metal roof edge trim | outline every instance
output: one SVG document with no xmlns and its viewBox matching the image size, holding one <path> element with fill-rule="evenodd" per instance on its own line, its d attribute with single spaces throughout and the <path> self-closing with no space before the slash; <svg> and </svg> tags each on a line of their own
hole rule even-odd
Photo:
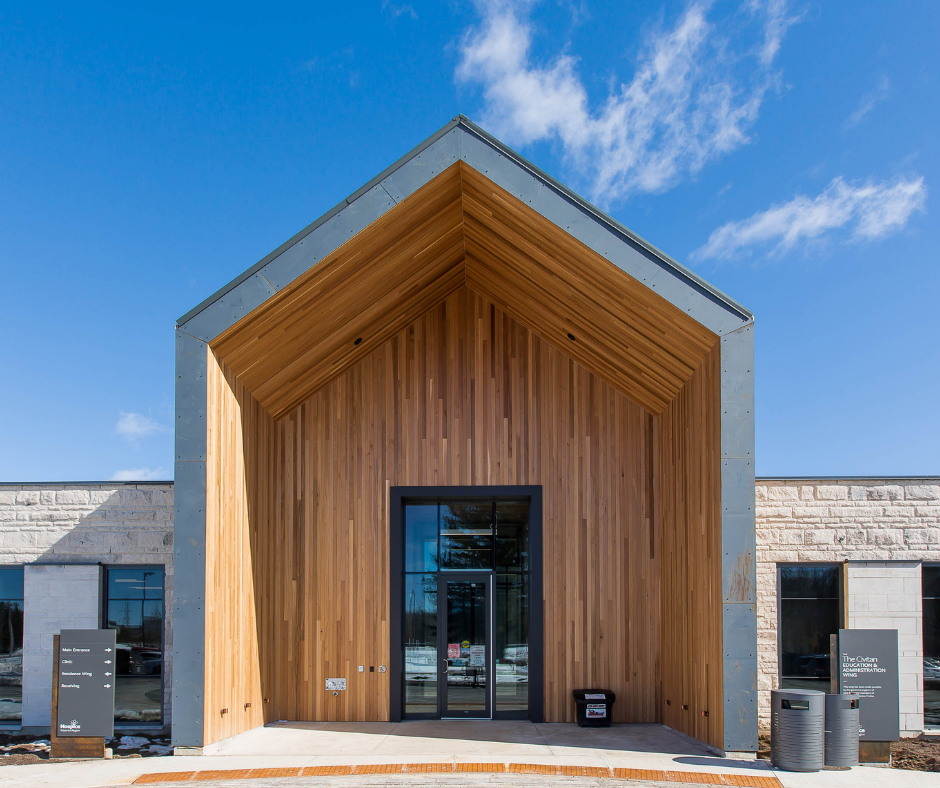
<svg viewBox="0 0 940 788">
<path fill-rule="evenodd" d="M 495 149 L 614 232 L 653 255 L 677 276 L 703 291 L 745 320 L 752 320 L 754 316 L 752 312 L 709 283 L 542 170 L 487 132 L 464 115 L 460 114 L 336 205 L 178 319 L 176 325 L 180 327 L 256 273 L 289 248 L 301 240 L 401 167 L 455 128 L 461 127 Z"/>
<path fill-rule="evenodd" d="M 350 195 L 297 233 L 248 269 L 186 313 L 177 320 L 177 327 L 180 327 L 212 304 L 259 271 L 289 248 L 304 238 L 342 210 L 363 194 L 373 188 L 395 171 L 429 147 L 446 134 L 461 125 L 462 116 L 458 116 L 400 158 Z"/>
<path fill-rule="evenodd" d="M 456 120 L 468 130 L 528 171 L 611 229 L 652 254 L 681 277 L 687 279 L 717 299 L 746 320 L 751 320 L 755 317 L 751 311 L 725 294 L 606 213 L 533 164 L 464 116 L 460 114 Z"/>
<path fill-rule="evenodd" d="M 911 481 L 920 480 L 940 482 L 940 475 L 919 475 L 915 474 L 896 476 L 886 475 L 874 476 L 755 476 L 755 482 L 780 481 Z M 0 487 L 53 485 L 66 486 L 89 486 L 174 485 L 174 479 L 161 480 L 115 481 L 110 480 L 78 481 L 0 481 Z"/>
<path fill-rule="evenodd" d="M 0 481 L 0 487 L 25 486 L 114 486 L 149 485 L 153 486 L 162 485 L 173 485 L 173 479 L 165 480 L 146 480 L 134 481 L 130 480 L 112 481 L 23 481 Z"/>
<path fill-rule="evenodd" d="M 940 481 L 940 475 L 918 475 L 907 475 L 855 476 L 851 475 L 833 476 L 755 476 L 756 482 L 781 481 L 843 481 L 847 482 L 856 481 L 862 482 L 881 481 L 915 481 L 919 480 L 930 481 Z"/>
</svg>

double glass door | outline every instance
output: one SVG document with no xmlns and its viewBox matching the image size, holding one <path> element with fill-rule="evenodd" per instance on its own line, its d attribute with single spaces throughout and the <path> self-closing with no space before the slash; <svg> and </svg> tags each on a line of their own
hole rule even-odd
<svg viewBox="0 0 940 788">
<path fill-rule="evenodd" d="M 441 619 L 437 631 L 443 639 L 438 646 L 441 668 L 440 677 L 441 717 L 446 718 L 490 718 L 492 714 L 493 663 L 492 656 L 492 575 L 479 573 L 440 573 L 438 598 L 447 602 L 440 609 Z"/>
</svg>

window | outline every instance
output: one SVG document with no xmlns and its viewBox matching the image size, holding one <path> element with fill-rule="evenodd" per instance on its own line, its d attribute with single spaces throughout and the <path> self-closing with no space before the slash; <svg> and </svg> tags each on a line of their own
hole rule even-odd
<svg viewBox="0 0 940 788">
<path fill-rule="evenodd" d="M 108 567 L 106 571 L 106 626 L 116 630 L 116 643 L 115 722 L 162 725 L 163 687 L 162 678 L 164 617 L 164 566 L 138 566 L 134 567 Z"/>
<path fill-rule="evenodd" d="M 526 714 L 529 707 L 528 659 L 529 611 L 529 501 L 479 499 L 469 501 L 409 502 L 404 506 L 404 667 L 405 675 L 404 710 L 407 715 L 436 715 L 438 708 L 438 666 L 443 658 L 438 652 L 438 576 L 449 571 L 481 571 L 494 573 L 494 651 L 495 713 Z"/>
<path fill-rule="evenodd" d="M 841 572 L 839 565 L 810 565 L 794 566 L 780 565 L 778 569 L 778 605 L 779 627 L 778 633 L 779 653 L 780 688 L 810 689 L 828 692 L 830 688 L 830 635 L 838 634 L 841 620 L 840 587 Z"/>
<path fill-rule="evenodd" d="M 923 676 L 924 698 L 924 727 L 940 727 L 940 566 L 922 565 L 923 619 Z"/>
<path fill-rule="evenodd" d="M 0 567 L 0 723 L 18 723 L 22 721 L 22 682 L 24 571 L 21 567 Z"/>
</svg>

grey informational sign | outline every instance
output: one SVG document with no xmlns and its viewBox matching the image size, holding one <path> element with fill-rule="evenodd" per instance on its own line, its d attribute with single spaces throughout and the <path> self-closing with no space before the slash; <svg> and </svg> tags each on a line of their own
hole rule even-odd
<svg viewBox="0 0 940 788">
<path fill-rule="evenodd" d="M 898 630 L 841 629 L 839 633 L 840 671 L 840 693 L 856 693 L 860 698 L 859 707 L 860 741 L 896 741 L 899 737 Z"/>
<path fill-rule="evenodd" d="M 115 629 L 99 630 L 62 630 L 60 634 L 58 659 L 58 703 L 56 711 L 57 735 L 63 737 L 108 737 L 113 735 L 116 652 Z"/>
</svg>

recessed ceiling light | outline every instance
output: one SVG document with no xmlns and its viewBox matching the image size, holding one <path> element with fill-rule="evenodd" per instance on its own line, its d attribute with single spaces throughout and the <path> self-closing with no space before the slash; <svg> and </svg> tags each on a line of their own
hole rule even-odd
<svg viewBox="0 0 940 788">
<path fill-rule="evenodd" d="M 354 345 L 358 346 L 362 341 L 362 340 L 361 336 L 354 341 Z"/>
<path fill-rule="evenodd" d="M 568 333 L 567 336 L 571 341 L 575 341 L 575 337 L 572 333 Z"/>
</svg>

